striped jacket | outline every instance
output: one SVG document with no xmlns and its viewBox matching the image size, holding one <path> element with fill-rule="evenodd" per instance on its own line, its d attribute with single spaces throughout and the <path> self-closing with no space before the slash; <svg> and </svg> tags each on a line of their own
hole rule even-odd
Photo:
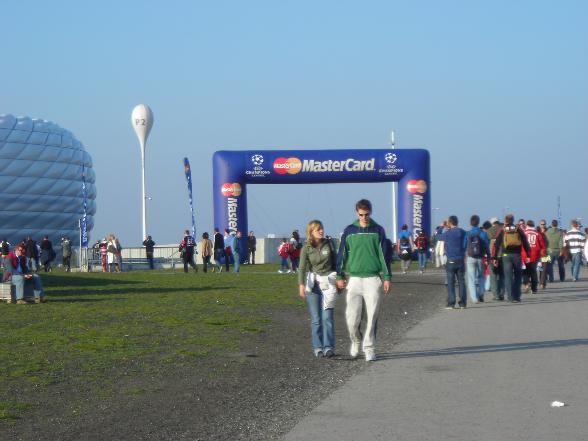
<svg viewBox="0 0 588 441">
<path fill-rule="evenodd" d="M 571 230 L 567 231 L 564 238 L 564 242 L 569 248 L 571 254 L 575 254 L 583 252 L 586 240 L 585 234 L 577 229 L 573 228 Z"/>
</svg>

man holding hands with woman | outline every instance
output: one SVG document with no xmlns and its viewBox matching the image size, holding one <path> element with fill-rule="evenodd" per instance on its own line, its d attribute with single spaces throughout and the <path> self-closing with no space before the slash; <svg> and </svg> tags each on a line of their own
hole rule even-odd
<svg viewBox="0 0 588 441">
<path fill-rule="evenodd" d="M 356 203 L 357 221 L 345 228 L 336 258 L 331 239 L 324 237 L 324 230 L 321 221 L 312 221 L 308 224 L 306 242 L 302 250 L 298 280 L 300 297 L 306 299 L 311 317 L 311 331 L 314 354 L 319 358 L 333 356 L 335 342 L 334 333 L 333 312 L 337 289 L 347 293 L 346 321 L 351 341 L 350 356 L 357 359 L 363 344 L 363 350 L 366 361 L 376 361 L 375 334 L 382 295 L 390 293 L 390 275 L 385 256 L 385 230 L 371 218 L 372 206 L 370 201 L 363 199 Z M 360 330 L 362 311 L 365 302 L 367 317 L 363 341 Z"/>
</svg>

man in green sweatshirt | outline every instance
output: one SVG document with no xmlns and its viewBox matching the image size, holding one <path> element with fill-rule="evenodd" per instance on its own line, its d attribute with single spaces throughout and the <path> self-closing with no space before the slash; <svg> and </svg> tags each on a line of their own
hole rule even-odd
<svg viewBox="0 0 588 441">
<path fill-rule="evenodd" d="M 365 302 L 367 319 L 365 333 L 363 337 L 363 350 L 367 361 L 376 361 L 375 344 L 375 333 L 382 294 L 388 294 L 390 290 L 390 275 L 385 257 L 385 242 L 386 238 L 384 229 L 371 219 L 372 206 L 370 200 L 362 199 L 356 203 L 356 212 L 358 220 L 346 228 L 342 236 L 337 258 L 337 285 L 339 289 L 346 289 L 347 295 L 346 319 L 351 341 L 350 356 L 355 358 L 359 355 L 361 340 L 360 326 L 363 306 Z"/>
</svg>

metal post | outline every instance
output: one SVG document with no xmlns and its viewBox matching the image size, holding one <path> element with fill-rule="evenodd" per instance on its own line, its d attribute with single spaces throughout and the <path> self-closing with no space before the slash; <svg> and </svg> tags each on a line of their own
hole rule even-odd
<svg viewBox="0 0 588 441">
<path fill-rule="evenodd" d="M 80 273 L 82 270 L 82 219 L 79 219 L 78 223 L 79 227 L 79 253 L 78 257 L 79 269 Z"/>
<path fill-rule="evenodd" d="M 392 241 L 395 245 L 397 242 L 397 233 L 398 229 L 397 220 L 397 182 L 392 182 L 392 236 Z M 392 130 L 390 134 L 390 143 L 391 149 L 395 149 L 395 132 Z"/>
</svg>

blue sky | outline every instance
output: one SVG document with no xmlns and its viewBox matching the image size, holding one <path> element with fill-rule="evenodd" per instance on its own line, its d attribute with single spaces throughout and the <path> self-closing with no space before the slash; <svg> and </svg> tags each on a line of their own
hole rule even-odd
<svg viewBox="0 0 588 441">
<path fill-rule="evenodd" d="M 113 231 L 128 247 L 141 241 L 141 191 L 139 146 L 129 120 L 134 105 L 148 103 L 156 118 L 147 147 L 148 229 L 158 243 L 175 243 L 190 221 L 182 160 L 186 155 L 192 163 L 198 232 L 213 230 L 211 157 L 215 150 L 357 148 L 387 148 L 390 129 L 395 129 L 399 148 L 427 148 L 431 153 L 434 220 L 456 213 L 465 225 L 473 212 L 484 218 L 502 215 L 505 209 L 525 218 L 555 217 L 557 195 L 561 196 L 563 220 L 582 216 L 588 225 L 588 199 L 583 192 L 588 183 L 588 3 L 583 1 L 461 1 L 368 1 L 132 2 L 13 2 L 2 7 L 2 66 L 0 73 L 0 112 L 49 119 L 73 132 L 92 155 L 97 178 L 98 208 L 92 239 Z M 374 219 L 391 229 L 391 184 L 331 185 L 249 186 L 249 226 L 261 236 L 267 233 L 286 234 L 295 228 L 302 229 L 310 218 L 322 218 L 329 234 L 337 234 L 354 218 L 354 201 L 365 196 L 374 202 Z"/>
</svg>

